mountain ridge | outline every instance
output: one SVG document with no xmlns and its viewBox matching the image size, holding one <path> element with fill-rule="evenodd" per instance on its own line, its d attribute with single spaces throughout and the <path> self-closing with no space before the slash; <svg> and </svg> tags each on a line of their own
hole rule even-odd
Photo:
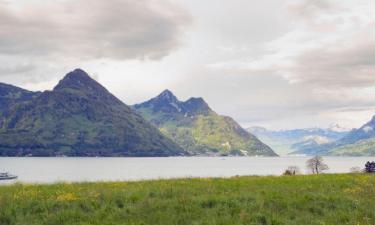
<svg viewBox="0 0 375 225">
<path fill-rule="evenodd" d="M 9 110 L 9 114 L 3 118 L 0 128 L 0 155 L 7 155 L 22 156 L 26 155 L 41 156 L 55 156 L 59 155 L 78 156 L 161 156 L 184 155 L 188 154 L 181 147 L 165 136 L 155 127 L 145 120 L 101 85 L 90 77 L 87 73 L 80 69 L 76 69 L 65 76 L 55 87 L 52 91 L 45 91 L 29 101 L 12 106 Z"/>
<path fill-rule="evenodd" d="M 342 131 L 335 128 L 333 130 L 331 127 L 327 128 L 305 128 L 286 130 L 269 130 L 263 127 L 252 127 L 247 129 L 257 136 L 261 140 L 272 147 L 277 153 L 282 155 L 295 154 L 302 154 L 309 153 L 317 148 L 320 148 L 322 144 L 328 143 L 332 143 L 346 135 L 347 133 L 346 131 Z"/>
<path fill-rule="evenodd" d="M 346 156 L 375 156 L 375 149 L 374 145 L 375 141 L 375 116 L 373 116 L 371 120 L 363 125 L 357 129 L 353 129 L 341 138 L 334 141 L 335 142 L 319 145 L 312 148 L 300 149 L 294 153 L 298 154 L 317 155 L 323 155 Z"/>
<path fill-rule="evenodd" d="M 166 89 L 157 96 L 143 103 L 134 105 L 133 108 L 147 107 L 152 108 L 153 112 L 177 113 L 186 115 L 187 116 L 193 116 L 196 114 L 207 114 L 212 110 L 204 100 L 203 98 L 199 97 L 192 97 L 185 101 L 181 101 L 177 99 L 177 98 L 170 90 Z"/>
<path fill-rule="evenodd" d="M 10 106 L 19 103 L 23 102 L 28 101 L 40 94 L 42 92 L 35 92 L 29 91 L 19 87 L 17 87 L 13 85 L 2 83 L 0 83 L 0 114 L 5 113 Z"/>
<path fill-rule="evenodd" d="M 177 97 L 169 90 L 162 91 L 162 93 L 151 99 L 142 103 L 131 106 L 144 117 L 157 126 L 164 133 L 192 154 L 205 155 L 259 155 L 276 156 L 276 154 L 266 145 L 261 142 L 253 135 L 244 130 L 240 125 L 231 118 L 227 116 L 221 116 L 212 110 L 203 98 L 192 97 L 185 101 L 179 101 Z"/>
<path fill-rule="evenodd" d="M 319 154 L 346 156 L 375 156 L 375 116 L 373 116 L 370 121 L 366 123 L 357 129 L 352 129 L 348 134 L 331 145 L 327 145 L 320 149 L 319 150 Z"/>
</svg>

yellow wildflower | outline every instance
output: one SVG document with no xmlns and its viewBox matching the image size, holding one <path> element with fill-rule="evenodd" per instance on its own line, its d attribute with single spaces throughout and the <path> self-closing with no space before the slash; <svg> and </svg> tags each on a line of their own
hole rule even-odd
<svg viewBox="0 0 375 225">
<path fill-rule="evenodd" d="M 73 201 L 78 199 L 78 197 L 73 193 L 65 193 L 58 195 L 56 199 L 59 201 Z"/>
</svg>

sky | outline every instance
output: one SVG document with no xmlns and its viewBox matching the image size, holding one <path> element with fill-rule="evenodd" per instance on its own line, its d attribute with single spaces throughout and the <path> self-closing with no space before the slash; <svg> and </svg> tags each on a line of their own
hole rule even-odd
<svg viewBox="0 0 375 225">
<path fill-rule="evenodd" d="M 213 110 L 221 114 L 231 116 L 244 127 L 261 126 L 271 129 L 287 129 L 311 127 L 328 127 L 336 123 L 345 128 L 359 127 L 375 115 L 375 2 L 366 0 L 212 0 L 39 0 L 0 0 L 0 82 L 10 83 L 31 90 L 50 90 L 67 73 L 76 68 L 82 68 L 128 105 L 145 101 L 157 95 L 165 89 L 171 90 L 181 101 L 191 97 L 203 97 Z"/>
</svg>

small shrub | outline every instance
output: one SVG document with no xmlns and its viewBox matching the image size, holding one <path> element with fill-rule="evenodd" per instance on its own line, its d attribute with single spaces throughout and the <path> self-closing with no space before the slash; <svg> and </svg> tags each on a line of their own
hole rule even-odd
<svg viewBox="0 0 375 225">
<path fill-rule="evenodd" d="M 291 171 L 287 169 L 287 170 L 284 171 L 283 175 L 288 176 L 294 175 L 294 173 L 293 175 Z"/>
<path fill-rule="evenodd" d="M 291 166 L 287 168 L 283 174 L 283 175 L 290 176 L 296 175 L 300 174 L 300 170 L 299 167 L 295 166 Z"/>
</svg>

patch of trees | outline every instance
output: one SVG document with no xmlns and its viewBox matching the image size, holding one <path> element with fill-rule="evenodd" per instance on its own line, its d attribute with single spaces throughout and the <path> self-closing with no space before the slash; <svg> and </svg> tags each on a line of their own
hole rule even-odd
<svg viewBox="0 0 375 225">
<path fill-rule="evenodd" d="M 368 173 L 375 173 L 375 162 L 373 162 L 375 161 L 371 162 L 370 161 L 366 163 L 365 166 L 365 172 Z"/>
<path fill-rule="evenodd" d="M 307 170 L 313 174 L 319 174 L 324 172 L 324 171 L 329 169 L 328 165 L 325 164 L 323 158 L 320 156 L 314 156 L 314 157 L 308 160 L 307 160 L 306 164 Z M 284 171 L 283 175 L 292 175 L 290 176 L 301 174 L 299 167 L 295 166 L 290 166 Z"/>
</svg>

